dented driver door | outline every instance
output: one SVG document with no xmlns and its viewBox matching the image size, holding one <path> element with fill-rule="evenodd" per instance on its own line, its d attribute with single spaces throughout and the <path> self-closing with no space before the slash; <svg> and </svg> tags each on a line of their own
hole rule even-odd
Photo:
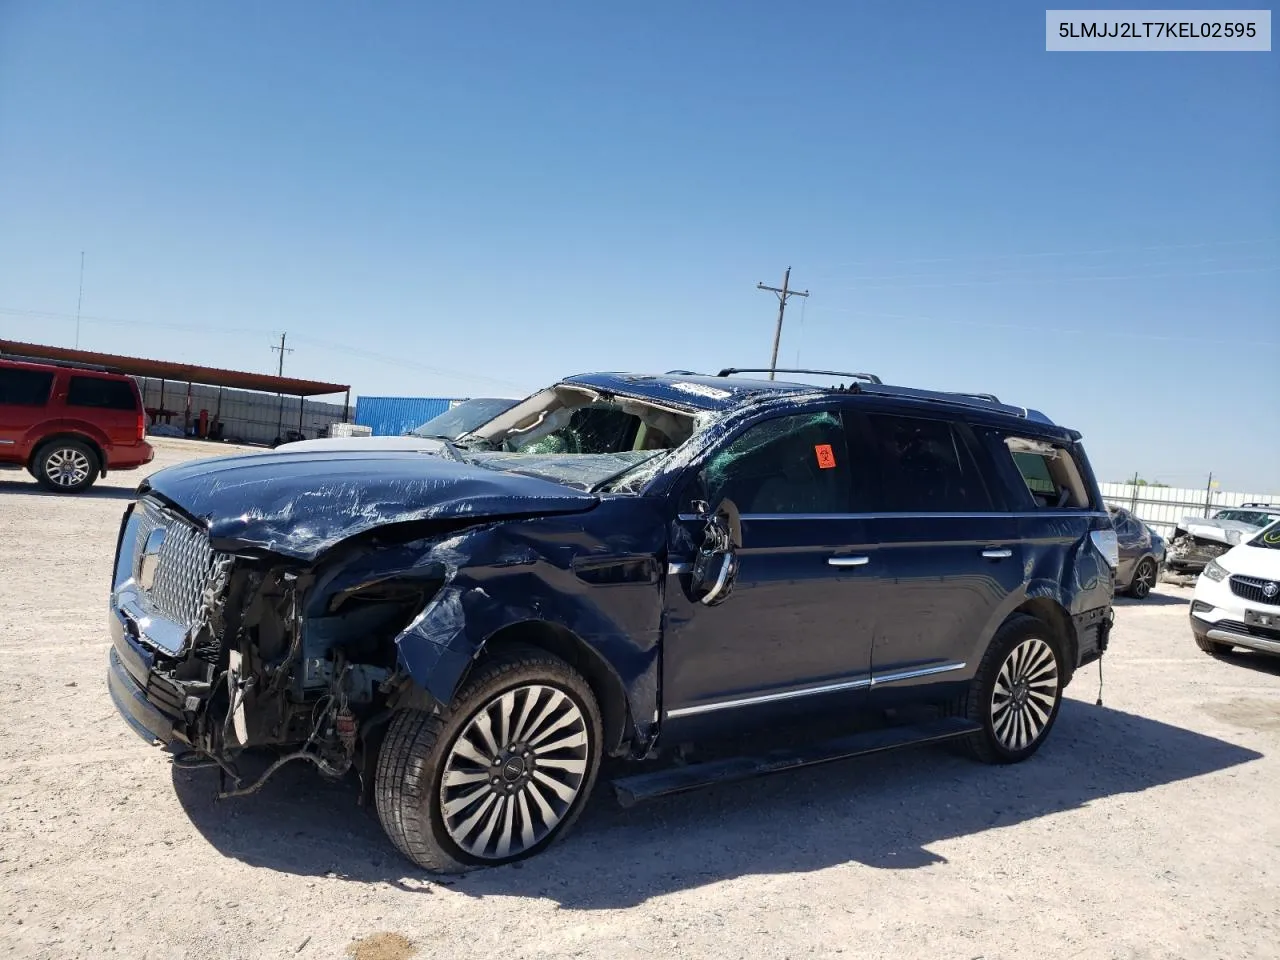
<svg viewBox="0 0 1280 960">
<path fill-rule="evenodd" d="M 868 541 L 865 519 L 855 514 L 857 468 L 850 460 L 838 411 L 819 410 L 762 421 L 731 438 L 686 483 L 673 529 L 672 568 L 668 573 L 662 696 L 665 733 L 697 718 L 701 728 L 708 718 L 735 729 L 776 714 L 780 706 L 811 710 L 821 702 L 853 707 L 866 700 L 875 625 L 876 547 Z"/>
</svg>

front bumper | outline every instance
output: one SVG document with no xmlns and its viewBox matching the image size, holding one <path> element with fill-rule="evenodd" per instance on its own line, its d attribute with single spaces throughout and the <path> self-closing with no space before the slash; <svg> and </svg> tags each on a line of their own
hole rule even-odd
<svg viewBox="0 0 1280 960">
<path fill-rule="evenodd" d="M 107 685 L 113 702 L 121 716 L 138 735 L 152 743 L 170 744 L 179 738 L 174 729 L 182 722 L 181 711 L 148 696 L 154 656 L 129 635 L 122 613 L 113 609 L 110 617 L 111 647 L 108 652 Z"/>
<path fill-rule="evenodd" d="M 1280 605 L 1260 604 L 1244 600 L 1233 592 L 1227 580 L 1216 582 L 1202 575 L 1197 582 L 1191 605 L 1190 620 L 1192 630 L 1197 636 L 1262 652 L 1280 654 L 1280 630 L 1270 630 L 1245 623 L 1245 610 L 1251 610 L 1280 616 Z"/>
</svg>

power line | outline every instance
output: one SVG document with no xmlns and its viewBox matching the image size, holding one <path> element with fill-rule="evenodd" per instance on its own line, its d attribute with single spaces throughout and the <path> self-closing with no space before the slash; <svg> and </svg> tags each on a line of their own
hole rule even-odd
<svg viewBox="0 0 1280 960">
<path fill-rule="evenodd" d="M 1264 238 L 1187 243 L 1103 248 L 1089 250 L 987 254 L 917 258 L 869 259 L 847 262 L 823 268 L 819 276 L 826 276 L 832 271 L 858 266 L 879 266 L 897 264 L 912 264 L 939 263 L 990 260 L 1003 260 L 1091 256 L 1107 254 L 1254 245 L 1280 242 L 1280 236 Z"/>
<path fill-rule="evenodd" d="M 794 291 L 789 289 L 789 278 L 791 269 L 789 265 L 785 270 L 782 288 L 776 288 L 767 286 L 760 281 L 757 285 L 758 289 L 773 292 L 777 295 L 779 303 L 779 309 L 772 350 L 769 375 L 770 380 L 774 380 L 783 321 L 787 302 L 790 296 L 809 297 L 809 291 Z"/>
</svg>

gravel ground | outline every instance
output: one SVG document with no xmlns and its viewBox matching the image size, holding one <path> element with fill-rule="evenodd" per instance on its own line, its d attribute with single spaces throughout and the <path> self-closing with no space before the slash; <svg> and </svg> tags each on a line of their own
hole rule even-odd
<svg viewBox="0 0 1280 960">
<path fill-rule="evenodd" d="M 80 498 L 44 495 L 25 474 L 0 473 L 0 647 L 6 679 L 0 717 L 0 954 L 17 957 L 240 958 L 644 957 L 755 958 L 860 957 L 999 958 L 1280 957 L 1280 815 L 1280 661 L 1242 654 L 1221 663 L 1197 652 L 1185 623 L 1189 590 L 1165 585 L 1145 603 L 1122 602 L 1106 668 L 1105 707 L 1096 707 L 1097 671 L 1089 668 L 1074 681 L 1050 742 L 1032 761 L 1012 768 L 983 768 L 938 747 L 880 756 L 682 796 L 623 812 L 602 789 L 567 842 L 525 864 L 435 884 L 396 854 L 368 809 L 356 808 L 354 783 L 327 784 L 305 768 L 286 769 L 256 797 L 214 804 L 214 773 L 176 770 L 118 719 L 105 689 L 104 605 L 118 519 L 140 473 L 114 475 Z M 227 448 L 160 439 L 157 467 Z"/>
</svg>

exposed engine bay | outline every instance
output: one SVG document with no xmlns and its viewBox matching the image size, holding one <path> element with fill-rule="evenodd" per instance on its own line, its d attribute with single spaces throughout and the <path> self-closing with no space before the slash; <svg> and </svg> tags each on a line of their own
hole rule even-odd
<svg viewBox="0 0 1280 960">
<path fill-rule="evenodd" d="M 276 559 L 235 556 L 208 551 L 168 509 L 144 499 L 137 508 L 138 518 L 126 524 L 121 560 L 116 579 L 133 568 L 137 574 L 118 583 L 115 595 L 132 642 L 149 667 L 142 680 L 149 699 L 161 707 L 173 723 L 172 742 L 192 748 L 177 759 L 181 765 L 216 764 L 237 786 L 222 797 L 254 792 L 283 763 L 304 759 L 328 777 L 341 777 L 363 760 L 389 707 L 412 686 L 397 671 L 396 636 L 419 614 L 445 581 L 445 566 L 431 563 L 386 577 L 361 573 L 360 549 L 313 568 Z M 245 786 L 236 760 L 246 748 L 288 748 L 254 784 Z M 418 700 L 426 694 L 412 687 Z"/>
</svg>

